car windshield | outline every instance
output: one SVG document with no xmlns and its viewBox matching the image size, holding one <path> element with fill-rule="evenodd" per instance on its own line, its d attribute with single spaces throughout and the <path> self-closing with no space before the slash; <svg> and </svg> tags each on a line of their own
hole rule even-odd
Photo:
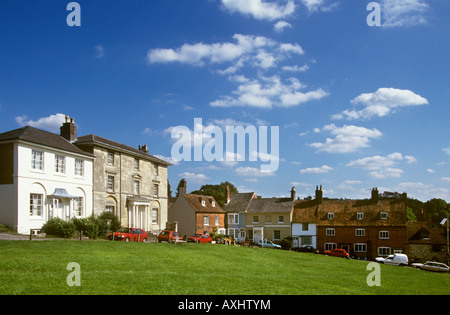
<svg viewBox="0 0 450 315">
<path fill-rule="evenodd" d="M 118 232 L 123 233 L 130 233 L 132 229 L 128 228 L 120 228 L 118 231 Z"/>
</svg>

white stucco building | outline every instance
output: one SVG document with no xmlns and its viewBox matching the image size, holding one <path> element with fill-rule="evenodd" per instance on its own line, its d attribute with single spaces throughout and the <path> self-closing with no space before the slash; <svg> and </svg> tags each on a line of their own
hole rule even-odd
<svg viewBox="0 0 450 315">
<path fill-rule="evenodd" d="M 0 134 L 0 223 L 14 229 L 19 233 L 28 234 L 31 229 L 40 229 L 50 218 L 57 217 L 66 220 L 75 217 L 89 217 L 93 212 L 93 155 L 83 151 L 72 144 L 71 135 L 76 137 L 76 128 L 73 122 L 66 117 L 66 122 L 61 128 L 61 135 L 52 133 L 28 126 Z"/>
</svg>

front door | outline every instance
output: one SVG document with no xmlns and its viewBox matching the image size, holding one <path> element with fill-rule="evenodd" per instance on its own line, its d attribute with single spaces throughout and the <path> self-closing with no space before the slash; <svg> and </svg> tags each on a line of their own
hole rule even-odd
<svg viewBox="0 0 450 315">
<path fill-rule="evenodd" d="M 262 242 L 264 238 L 263 227 L 254 227 L 253 230 L 253 242 L 255 243 Z"/>
</svg>

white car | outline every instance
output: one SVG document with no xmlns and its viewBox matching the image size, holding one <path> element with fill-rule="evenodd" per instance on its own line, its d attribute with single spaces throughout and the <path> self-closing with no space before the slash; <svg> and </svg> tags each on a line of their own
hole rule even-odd
<svg viewBox="0 0 450 315">
<path fill-rule="evenodd" d="M 395 255 L 390 255 L 387 257 L 386 258 L 382 257 L 378 257 L 374 260 L 376 260 L 376 262 L 385 264 L 389 265 L 406 266 L 408 265 L 408 259 L 407 255 L 403 254 L 393 254 Z"/>
<path fill-rule="evenodd" d="M 438 262 L 430 261 L 428 261 L 423 264 L 419 263 L 413 263 L 412 266 L 419 269 L 432 271 L 441 272 L 449 272 L 449 266 L 446 265 L 442 263 Z"/>
</svg>

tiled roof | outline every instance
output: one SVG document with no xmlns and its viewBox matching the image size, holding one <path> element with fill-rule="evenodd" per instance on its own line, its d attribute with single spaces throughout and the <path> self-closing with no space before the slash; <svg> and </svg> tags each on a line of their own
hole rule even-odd
<svg viewBox="0 0 450 315">
<path fill-rule="evenodd" d="M 135 148 L 113 141 L 93 134 L 84 136 L 78 137 L 74 145 L 81 145 L 79 146 L 90 144 L 95 144 L 99 146 L 108 147 L 113 148 L 120 151 L 124 151 L 132 155 L 152 161 L 161 164 L 169 166 L 173 164 L 153 156 L 145 152 Z"/>
<path fill-rule="evenodd" d="M 317 204 L 315 200 L 309 201 L 296 201 L 294 208 L 292 223 L 305 223 L 304 219 L 310 222 L 315 216 L 317 225 L 328 226 L 403 226 L 407 223 L 406 212 L 406 205 L 404 200 L 392 200 L 387 199 L 381 200 L 375 202 L 371 200 L 329 200 L 325 199 L 321 204 Z M 380 215 L 383 212 L 387 213 L 387 219 L 382 219 Z M 358 220 L 357 213 L 363 213 L 363 218 Z M 328 213 L 333 213 L 333 219 L 328 218 Z"/>
<path fill-rule="evenodd" d="M 220 206 L 216 200 L 211 196 L 207 196 L 192 194 L 187 194 L 183 196 L 185 197 L 185 198 L 193 209 L 197 212 L 204 213 L 225 213 L 225 212 Z M 204 206 L 202 205 L 202 201 L 205 201 Z M 215 204 L 215 206 L 213 206 L 213 201 Z"/>
<path fill-rule="evenodd" d="M 20 140 L 38 144 L 53 148 L 87 156 L 93 157 L 93 155 L 82 150 L 76 146 L 66 139 L 57 134 L 56 134 L 39 129 L 29 126 L 28 126 L 13 130 L 0 134 L 0 142 L 9 141 Z"/>
</svg>

